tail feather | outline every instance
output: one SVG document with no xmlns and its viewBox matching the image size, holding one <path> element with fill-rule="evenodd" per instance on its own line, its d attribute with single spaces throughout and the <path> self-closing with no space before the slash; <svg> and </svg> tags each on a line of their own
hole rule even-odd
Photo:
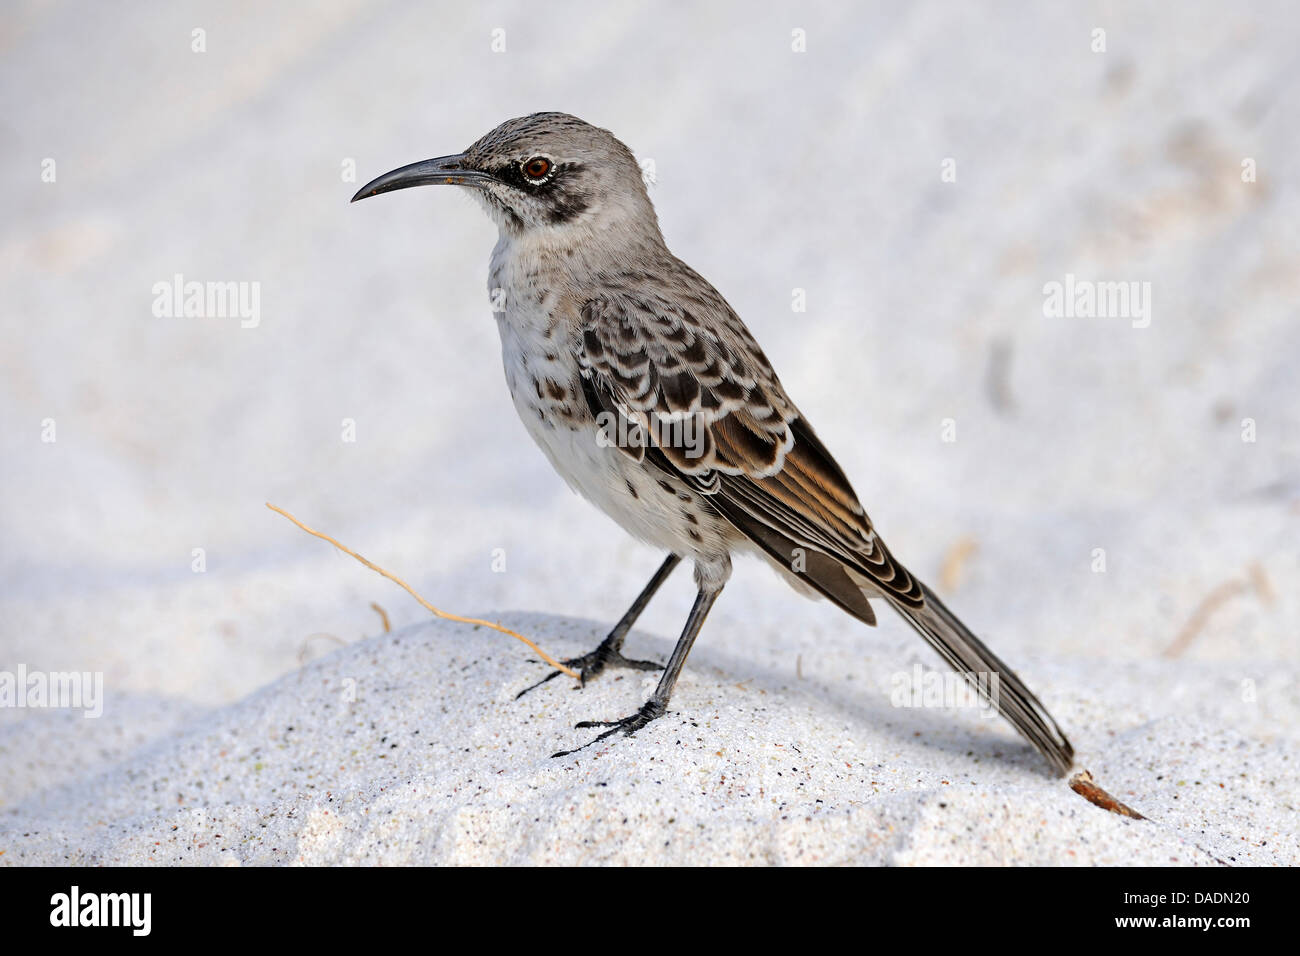
<svg viewBox="0 0 1300 956">
<path fill-rule="evenodd" d="M 802 544 L 768 520 L 761 520 L 743 503 L 724 494 L 713 499 L 716 508 L 777 566 L 863 623 L 875 626 L 876 618 L 867 598 L 883 596 L 955 670 L 961 674 L 1044 756 L 1058 775 L 1064 775 L 1073 764 L 1073 749 L 1057 724 L 1022 680 L 984 644 L 925 586 L 889 558 L 889 566 L 897 570 L 899 579 L 915 583 L 905 592 L 885 588 L 840 558 Z M 998 674 L 996 688 L 978 676 Z"/>
<path fill-rule="evenodd" d="M 1028 687 L 995 653 L 984 644 L 948 609 L 928 587 L 921 583 L 925 604 L 918 609 L 891 599 L 890 603 L 945 660 L 953 669 L 961 673 L 1049 762 L 1059 776 L 1066 775 L 1073 763 L 1073 748 L 1059 726 Z M 995 693 L 989 694 L 989 682 L 976 679 L 981 675 L 998 674 Z"/>
</svg>

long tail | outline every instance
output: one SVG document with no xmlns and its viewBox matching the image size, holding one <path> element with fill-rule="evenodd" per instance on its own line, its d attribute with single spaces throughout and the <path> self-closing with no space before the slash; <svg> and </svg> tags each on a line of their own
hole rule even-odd
<svg viewBox="0 0 1300 956">
<path fill-rule="evenodd" d="M 907 576 L 918 584 L 925 601 L 917 608 L 886 592 L 883 596 L 954 669 L 963 674 L 982 697 L 987 700 L 1045 757 L 1058 775 L 1063 775 L 1072 767 L 1073 749 L 1061 730 L 1024 682 L 962 623 L 923 582 Z M 798 570 L 797 577 L 864 624 L 875 625 L 877 621 L 863 590 L 868 581 L 857 572 L 850 573 L 842 562 L 809 548 L 805 553 L 805 565 Z M 728 519 L 778 565 L 793 573 L 790 556 L 795 548 L 793 540 L 744 511 L 720 502 Z M 996 689 L 989 677 L 998 674 Z"/>
<path fill-rule="evenodd" d="M 1073 764 L 1073 748 L 1058 725 L 1038 699 L 1015 673 L 968 629 L 923 582 L 918 582 L 924 595 L 924 605 L 918 609 L 890 597 L 890 603 L 913 627 L 954 669 L 962 674 L 1049 762 L 1058 775 L 1064 776 Z M 992 674 L 998 674 L 996 686 L 990 694 Z"/>
</svg>

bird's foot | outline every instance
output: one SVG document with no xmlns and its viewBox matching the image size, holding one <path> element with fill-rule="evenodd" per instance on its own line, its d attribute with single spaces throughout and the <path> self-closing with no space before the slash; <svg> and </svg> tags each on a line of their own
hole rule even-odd
<svg viewBox="0 0 1300 956">
<path fill-rule="evenodd" d="M 593 680 L 608 668 L 621 668 L 644 671 L 661 670 L 663 665 L 650 661 L 633 660 L 623 656 L 617 646 L 608 638 L 594 650 L 582 656 L 564 661 L 565 666 L 578 670 L 580 675 L 580 686 L 584 686 L 589 680 Z M 563 671 L 555 670 L 541 680 L 519 692 L 516 696 L 516 700 L 533 690 L 561 675 Z"/>
<path fill-rule="evenodd" d="M 631 735 L 652 721 L 664 715 L 666 708 L 664 704 L 652 697 L 636 713 L 618 720 L 610 721 L 583 721 L 575 725 L 576 729 L 599 727 L 610 727 L 584 745 L 575 749 L 557 752 L 551 757 L 562 757 L 575 753 L 603 740 L 621 731 L 625 735 Z"/>
</svg>

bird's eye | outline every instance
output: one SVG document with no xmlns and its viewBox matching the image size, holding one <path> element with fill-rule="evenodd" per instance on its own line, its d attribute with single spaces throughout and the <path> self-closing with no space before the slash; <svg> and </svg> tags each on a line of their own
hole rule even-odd
<svg viewBox="0 0 1300 956">
<path fill-rule="evenodd" d="M 552 166 L 551 161 L 541 156 L 528 159 L 523 165 L 523 171 L 525 176 L 529 179 L 535 181 L 541 181 L 550 173 Z"/>
</svg>

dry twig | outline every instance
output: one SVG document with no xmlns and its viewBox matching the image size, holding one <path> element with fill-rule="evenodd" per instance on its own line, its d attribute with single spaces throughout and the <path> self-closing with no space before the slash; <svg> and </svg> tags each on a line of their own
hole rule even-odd
<svg viewBox="0 0 1300 956">
<path fill-rule="evenodd" d="M 1212 613 L 1230 599 L 1252 589 L 1260 602 L 1267 606 L 1273 604 L 1274 596 L 1267 574 L 1257 561 L 1247 567 L 1247 581 L 1229 580 L 1207 594 L 1193 612 L 1187 623 L 1161 655 L 1167 658 L 1176 658 L 1184 652 L 1204 627 Z"/>
<path fill-rule="evenodd" d="M 307 533 L 326 541 L 372 570 L 389 579 L 404 589 L 426 609 L 437 617 L 457 622 L 484 626 L 515 638 L 525 644 L 551 666 L 577 679 L 579 674 L 547 654 L 535 643 L 526 637 L 504 626 L 483 620 L 465 617 L 442 611 L 431 604 L 416 592 L 404 581 L 348 548 L 335 539 L 311 528 L 288 512 L 268 502 L 267 507 L 285 517 Z"/>
<path fill-rule="evenodd" d="M 1070 778 L 1069 783 L 1070 788 L 1095 805 L 1110 812 L 1140 820 L 1147 819 L 1141 814 L 1121 802 L 1097 785 L 1089 770 L 1084 770 Z"/>
</svg>

